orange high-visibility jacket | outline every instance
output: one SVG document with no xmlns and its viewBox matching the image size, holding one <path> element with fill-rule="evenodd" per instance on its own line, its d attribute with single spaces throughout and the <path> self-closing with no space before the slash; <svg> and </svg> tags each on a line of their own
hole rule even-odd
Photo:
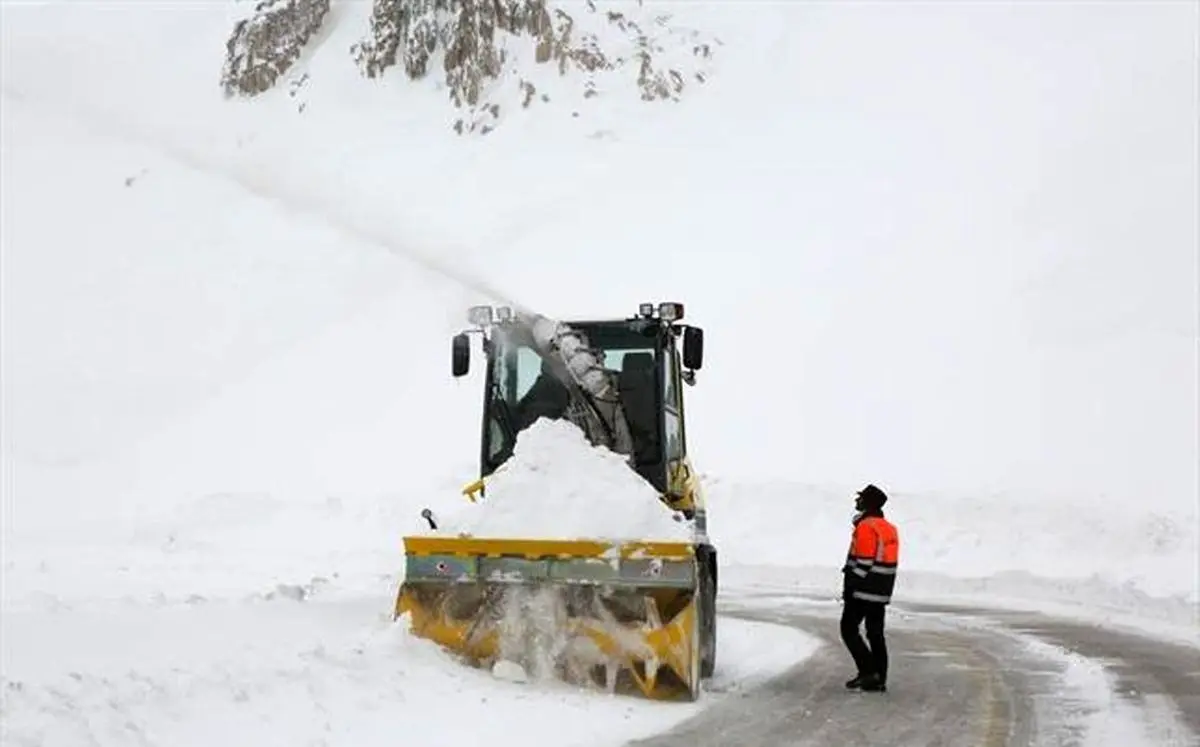
<svg viewBox="0 0 1200 747">
<path fill-rule="evenodd" d="M 845 577 L 846 597 L 872 602 L 889 603 L 894 589 L 899 557 L 899 538 L 897 528 L 882 516 L 868 515 L 859 519 L 855 524 L 846 563 L 843 569 Z"/>
</svg>

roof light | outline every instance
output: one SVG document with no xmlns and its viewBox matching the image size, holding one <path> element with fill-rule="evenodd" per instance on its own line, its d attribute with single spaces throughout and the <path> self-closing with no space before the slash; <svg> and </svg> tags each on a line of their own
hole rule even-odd
<svg viewBox="0 0 1200 747">
<path fill-rule="evenodd" d="M 492 307 L 484 305 L 470 307 L 468 311 L 468 319 L 469 323 L 479 326 L 486 326 L 492 322 Z"/>
<path fill-rule="evenodd" d="M 676 302 L 661 302 L 658 308 L 659 315 L 664 321 L 673 322 L 682 319 L 684 315 L 684 307 L 682 303 Z"/>
<path fill-rule="evenodd" d="M 496 313 L 497 319 L 501 322 L 509 322 L 513 317 L 513 311 L 511 307 L 505 306 L 496 308 Z"/>
<path fill-rule="evenodd" d="M 653 317 L 655 309 L 653 302 L 645 302 L 640 304 L 639 309 L 639 315 L 648 318 Z"/>
</svg>

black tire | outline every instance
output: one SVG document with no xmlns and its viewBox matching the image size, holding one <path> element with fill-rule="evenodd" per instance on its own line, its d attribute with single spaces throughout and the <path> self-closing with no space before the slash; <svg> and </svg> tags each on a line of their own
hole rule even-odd
<svg viewBox="0 0 1200 747">
<path fill-rule="evenodd" d="M 700 556 L 702 560 L 699 589 L 700 643 L 700 672 L 702 680 L 711 678 L 715 672 L 716 656 L 716 595 L 717 591 L 716 574 L 716 553 L 712 547 L 702 547 Z"/>
</svg>

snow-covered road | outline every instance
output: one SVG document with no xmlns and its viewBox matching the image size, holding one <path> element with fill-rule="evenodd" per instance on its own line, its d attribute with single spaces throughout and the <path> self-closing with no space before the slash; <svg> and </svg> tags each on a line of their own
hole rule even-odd
<svg viewBox="0 0 1200 747">
<path fill-rule="evenodd" d="M 732 593 L 723 606 L 724 620 L 745 619 L 788 624 L 819 637 L 822 645 L 813 656 L 737 703 L 718 705 L 661 736 L 632 743 L 641 747 L 698 747 L 736 745 L 805 747 L 818 745 L 920 747 L 932 745 L 1130 747 L 1140 746 L 1185 747 L 1200 743 L 1200 648 L 1148 638 L 1132 632 L 1062 620 L 1027 612 L 1006 612 L 976 607 L 901 603 L 889 615 L 890 676 L 887 694 L 848 693 L 842 684 L 853 672 L 837 634 L 838 603 L 794 594 Z"/>
<path fill-rule="evenodd" d="M 428 642 L 415 639 L 387 616 L 388 597 L 343 591 L 332 583 L 295 587 L 240 600 L 195 599 L 190 603 L 118 600 L 80 604 L 49 600 L 5 610 L 0 710 L 0 742 L 7 747 L 71 747 L 78 745 L 370 745 L 414 743 L 435 747 L 474 744 L 484 733 L 503 734 L 503 744 L 598 747 L 655 734 L 798 664 L 816 648 L 816 639 L 791 627 L 731 618 L 724 626 L 719 652 L 724 664 L 701 703 L 663 704 L 543 683 L 510 682 L 460 664 Z"/>
<path fill-rule="evenodd" d="M 510 682 L 460 664 L 388 619 L 384 581 L 372 592 L 332 579 L 233 598 L 75 600 L 35 595 L 4 611 L 1 735 L 5 745 L 210 745 L 218 742 L 292 745 L 391 744 L 401 735 L 428 745 L 467 745 L 487 731 L 506 734 L 504 744 L 601 746 L 627 743 L 659 747 L 719 745 L 943 745 L 1125 747 L 1194 746 L 1200 732 L 1200 648 L 1101 623 L 1081 623 L 1029 612 L 911 601 L 896 603 L 889 617 L 892 674 L 887 695 L 847 693 L 842 684 L 852 668 L 837 636 L 838 602 L 826 597 L 749 583 L 723 590 L 718 670 L 698 704 L 664 704 L 579 690 L 553 683 Z"/>
<path fill-rule="evenodd" d="M 209 745 L 217 743 L 360 745 L 392 744 L 400 733 L 429 745 L 471 745 L 482 733 L 504 733 L 504 744 L 607 747 L 664 733 L 709 735 L 718 744 L 795 744 L 850 744 L 888 718 L 892 744 L 1122 745 L 1192 745 L 1197 734 L 1200 652 L 1192 604 L 1178 595 L 1156 599 L 1136 590 L 1156 553 L 1136 554 L 1138 527 L 1106 529 L 1111 546 L 1127 541 L 1125 577 L 1115 567 L 1089 600 L 1087 578 L 1004 579 L 1005 567 L 1037 567 L 1030 542 L 1016 558 L 988 557 L 975 548 L 924 561 L 935 545 L 918 531 L 939 508 L 937 501 L 911 499 L 896 512 L 915 546 L 891 620 L 894 678 L 883 705 L 851 698 L 841 687 L 850 665 L 836 638 L 838 564 L 827 562 L 844 536 L 844 498 L 783 485 L 735 486 L 712 480 L 717 544 L 723 554 L 717 673 L 698 704 L 662 704 L 585 692 L 554 684 L 508 682 L 462 665 L 389 619 L 400 566 L 399 536 L 419 523 L 411 498 L 390 495 L 284 499 L 258 494 L 209 495 L 156 507 L 120 521 L 84 509 L 23 511 L 5 538 L 0 653 L 0 727 L 5 745 Z M 1047 610 L 1056 590 L 1059 607 L 1074 599 L 1085 603 L 1055 615 L 1082 614 L 1096 623 L 1067 625 L 1022 613 L 982 612 L 970 606 L 1007 595 Z M 959 559 L 973 560 L 978 577 L 952 578 L 935 569 L 960 567 Z M 772 536 L 757 520 L 770 505 L 779 525 Z M 929 606 L 953 595 L 962 603 L 952 611 Z M 1174 647 L 1145 636 L 1162 633 L 1183 641 Z M 957 526 L 943 517 L 941 534 L 954 535 Z M 1167 561 L 1185 553 L 1178 549 L 1157 556 Z"/>
<path fill-rule="evenodd" d="M 893 671 L 887 695 L 849 694 L 841 685 L 851 669 L 837 636 L 835 600 L 746 586 L 723 593 L 718 671 L 700 704 L 656 704 L 545 684 L 505 682 L 464 666 L 390 622 L 380 599 L 326 582 L 281 588 L 240 599 L 67 601 L 46 596 L 6 610 L 3 641 L 3 738 L 5 745 L 196 745 L 252 739 L 256 744 L 386 744 L 402 733 L 430 745 L 461 745 L 494 728 L 527 745 L 615 745 L 627 740 L 662 747 L 682 745 L 1064 745 L 1128 747 L 1194 745 L 1200 732 L 1200 649 L 1111 627 L 1060 620 L 1032 613 L 915 602 L 897 603 L 888 619 Z"/>
</svg>

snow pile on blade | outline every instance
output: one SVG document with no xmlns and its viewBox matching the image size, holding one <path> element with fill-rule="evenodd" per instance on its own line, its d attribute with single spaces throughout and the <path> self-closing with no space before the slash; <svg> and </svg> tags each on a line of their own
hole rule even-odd
<svg viewBox="0 0 1200 747">
<path fill-rule="evenodd" d="M 468 504 L 439 529 L 439 534 L 468 534 L 478 537 L 524 537 L 597 540 L 690 541 L 691 525 L 663 504 L 657 492 L 628 465 L 627 458 L 605 448 L 592 446 L 578 427 L 568 421 L 541 419 L 520 434 L 512 457 L 486 481 L 485 495 L 476 504 Z"/>
</svg>

